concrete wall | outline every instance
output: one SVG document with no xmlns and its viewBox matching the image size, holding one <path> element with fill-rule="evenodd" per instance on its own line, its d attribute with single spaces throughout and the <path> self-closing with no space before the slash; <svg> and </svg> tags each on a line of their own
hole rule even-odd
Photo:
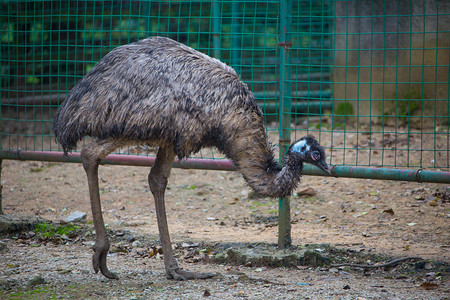
<svg viewBox="0 0 450 300">
<path fill-rule="evenodd" d="M 395 118 L 387 115 L 404 110 L 408 107 L 408 102 L 398 99 L 419 98 L 411 107 L 417 108 L 409 120 L 409 124 L 415 127 L 434 126 L 435 118 L 430 116 L 437 116 L 436 121 L 438 125 L 448 124 L 449 106 L 449 85 L 450 1 L 433 0 L 421 1 L 410 0 L 378 1 L 361 0 L 363 1 L 335 1 L 334 44 L 335 65 L 333 74 L 334 84 L 334 98 L 336 102 L 348 101 L 353 105 L 360 122 L 379 122 L 383 121 L 394 124 Z M 397 118 L 397 124 L 407 123 L 407 118 Z M 383 113 L 387 118 L 380 118 Z"/>
</svg>

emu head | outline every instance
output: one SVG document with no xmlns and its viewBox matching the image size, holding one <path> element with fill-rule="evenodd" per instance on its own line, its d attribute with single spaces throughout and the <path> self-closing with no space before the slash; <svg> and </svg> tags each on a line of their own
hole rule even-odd
<svg viewBox="0 0 450 300">
<path fill-rule="evenodd" d="M 289 149 L 289 152 L 294 156 L 298 156 L 301 161 L 317 166 L 328 174 L 331 174 L 330 170 L 326 162 L 326 157 L 325 152 L 323 148 L 317 141 L 313 136 L 307 136 L 300 139 L 293 143 Z"/>
</svg>

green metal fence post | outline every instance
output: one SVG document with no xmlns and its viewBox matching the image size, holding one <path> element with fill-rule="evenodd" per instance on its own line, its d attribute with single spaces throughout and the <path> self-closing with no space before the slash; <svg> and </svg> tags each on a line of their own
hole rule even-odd
<svg viewBox="0 0 450 300">
<path fill-rule="evenodd" d="M 290 67 L 290 48 L 292 45 L 290 39 L 290 27 L 291 23 L 288 15 L 291 9 L 291 0 L 280 0 L 280 42 L 278 45 L 280 49 L 280 60 L 279 89 L 280 93 L 279 130 L 279 142 L 280 160 L 283 161 L 285 154 L 290 143 L 290 135 L 291 101 Z M 285 248 L 291 245 L 290 207 L 290 200 L 287 196 L 286 198 L 279 198 L 278 245 L 281 248 Z"/>
<path fill-rule="evenodd" d="M 239 1 L 235 0 L 232 3 L 232 26 L 231 31 L 232 29 L 231 44 L 231 56 L 232 66 L 239 75 L 241 72 L 241 53 L 240 33 L 239 35 L 241 19 L 239 8 Z"/>
<path fill-rule="evenodd" d="M 147 1 L 143 3 L 143 9 L 145 16 L 145 29 L 146 31 L 145 34 L 147 38 L 148 36 L 149 38 L 152 27 L 151 29 L 151 6 L 150 2 Z"/>
<path fill-rule="evenodd" d="M 2 161 L 0 158 L 0 215 L 3 215 L 2 202 L 2 187 L 3 189 L 1 177 L 2 169 Z"/>
<path fill-rule="evenodd" d="M 213 53 L 214 57 L 220 60 L 221 60 L 220 41 L 221 43 L 220 28 L 221 17 L 220 12 L 220 4 L 218 0 L 215 0 L 213 4 L 213 48 L 214 46 Z"/>
</svg>

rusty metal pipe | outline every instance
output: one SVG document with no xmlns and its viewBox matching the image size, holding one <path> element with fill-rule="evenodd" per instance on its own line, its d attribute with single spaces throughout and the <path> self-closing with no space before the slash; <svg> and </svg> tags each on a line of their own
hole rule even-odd
<svg viewBox="0 0 450 300">
<path fill-rule="evenodd" d="M 0 151 L 0 159 L 19 160 L 45 161 L 54 162 L 81 163 L 81 157 L 80 153 L 71 153 L 66 156 L 64 156 L 63 152 L 47 151 L 32 151 L 10 150 Z M 237 169 L 230 160 L 224 159 L 201 159 L 192 158 L 188 159 L 174 159 L 173 168 L 195 169 L 216 170 L 233 171 Z M 111 154 L 102 160 L 101 164 L 122 165 L 151 167 L 154 163 L 156 157 L 135 155 L 115 154 Z"/>
<path fill-rule="evenodd" d="M 405 181 L 420 182 L 443 183 L 450 184 L 450 172 L 437 171 L 404 169 L 381 168 L 367 167 L 332 166 L 332 175 L 336 177 L 359 178 L 384 180 Z M 80 163 L 81 161 L 80 153 L 72 153 L 65 157 L 62 152 L 48 151 L 31 151 L 9 150 L 0 151 L 0 159 L 19 160 L 27 160 L 57 162 Z M 175 159 L 173 165 L 174 168 L 195 169 L 233 171 L 237 170 L 236 166 L 230 160 L 224 159 L 201 159 L 191 158 L 181 160 Z M 133 155 L 115 154 L 110 154 L 102 162 L 102 164 L 139 166 L 151 167 L 155 161 L 155 157 Z M 328 176 L 325 172 L 315 167 L 306 164 L 303 170 L 303 174 L 315 176 Z"/>
</svg>

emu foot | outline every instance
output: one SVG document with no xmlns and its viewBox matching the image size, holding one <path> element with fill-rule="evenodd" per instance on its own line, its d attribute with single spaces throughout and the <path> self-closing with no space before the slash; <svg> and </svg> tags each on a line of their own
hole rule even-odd
<svg viewBox="0 0 450 300">
<path fill-rule="evenodd" d="M 109 245 L 106 249 L 100 249 L 95 246 L 93 247 L 95 251 L 92 258 L 93 266 L 95 272 L 96 274 L 100 270 L 102 274 L 106 277 L 110 279 L 119 279 L 119 277 L 114 273 L 108 270 L 106 263 L 107 254 L 109 249 Z"/>
<path fill-rule="evenodd" d="M 197 273 L 193 272 L 185 271 L 179 268 L 175 268 L 167 271 L 167 279 L 182 280 L 205 279 L 211 278 L 212 277 L 216 275 L 212 273 Z"/>
</svg>

